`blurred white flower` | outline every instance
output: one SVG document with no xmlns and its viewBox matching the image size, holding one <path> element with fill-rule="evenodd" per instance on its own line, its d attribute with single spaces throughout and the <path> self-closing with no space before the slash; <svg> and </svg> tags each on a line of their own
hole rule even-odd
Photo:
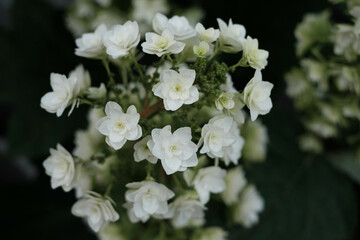
<svg viewBox="0 0 360 240">
<path fill-rule="evenodd" d="M 109 224 L 105 229 L 101 230 L 98 234 L 98 239 L 101 240 L 126 240 L 126 239 L 123 235 L 121 231 L 121 227 L 119 227 L 119 224 L 116 224 L 112 223 L 114 224 Z"/>
<path fill-rule="evenodd" d="M 237 166 L 238 162 L 242 155 L 242 150 L 244 145 L 244 141 L 243 137 L 240 136 L 240 129 L 238 125 L 234 120 L 233 122 L 230 131 L 234 136 L 235 138 L 235 142 L 229 146 L 224 148 L 224 155 L 222 159 L 227 167 L 231 162 Z"/>
<path fill-rule="evenodd" d="M 187 18 L 182 16 L 173 16 L 173 17 L 169 19 L 164 15 L 160 13 L 157 13 L 154 18 L 152 22 L 154 31 L 160 34 L 166 29 L 168 29 L 174 36 L 175 40 L 185 40 L 194 37 L 196 34 L 195 30 L 190 24 Z"/>
<path fill-rule="evenodd" d="M 220 31 L 211 27 L 212 28 L 205 29 L 205 28 L 201 23 L 197 23 L 197 24 L 195 27 L 196 32 L 198 37 L 200 41 L 204 41 L 210 44 L 211 43 L 215 42 L 219 37 L 220 35 Z"/>
<path fill-rule="evenodd" d="M 43 163 L 43 167 L 45 168 L 46 174 L 51 177 L 51 185 L 52 189 L 62 186 L 63 190 L 67 192 L 71 190 L 74 185 L 75 169 L 75 165 L 74 160 L 70 153 L 64 148 L 59 144 L 57 144 L 57 149 L 50 149 L 50 155 Z"/>
<path fill-rule="evenodd" d="M 240 197 L 240 201 L 238 203 L 235 208 L 234 217 L 235 221 L 243 225 L 244 227 L 249 228 L 251 227 L 259 221 L 259 213 L 263 211 L 264 207 L 264 200 L 253 185 L 251 185 L 246 187 Z"/>
<path fill-rule="evenodd" d="M 137 21 L 142 21 L 148 24 L 150 24 L 156 13 L 160 13 L 164 14 L 168 13 L 170 9 L 166 0 L 150 0 L 152 1 L 146 0 L 132 0 L 133 9 L 132 13 L 132 17 Z"/>
<path fill-rule="evenodd" d="M 154 95 L 159 97 L 164 100 L 164 106 L 166 110 L 176 111 L 178 109 L 184 104 L 191 104 L 195 102 L 199 99 L 199 93 L 197 88 L 193 84 L 195 80 L 195 70 L 189 69 L 180 69 L 179 73 L 173 70 L 166 70 L 161 73 L 160 78 L 160 82 L 154 85 L 153 89 Z"/>
<path fill-rule="evenodd" d="M 73 206 L 71 211 L 73 215 L 86 218 L 89 225 L 93 231 L 98 232 L 101 230 L 105 229 L 109 222 L 114 222 L 118 220 L 119 216 L 111 204 L 112 200 L 108 197 L 105 198 L 98 194 L 93 192 L 89 192 L 85 197 L 77 201 Z"/>
<path fill-rule="evenodd" d="M 193 48 L 193 50 L 194 54 L 198 56 L 199 57 L 204 57 L 210 53 L 210 47 L 208 43 L 204 41 L 201 41 L 198 45 L 194 45 Z"/>
<path fill-rule="evenodd" d="M 226 232 L 222 229 L 218 227 L 206 227 L 208 228 L 203 228 L 190 240 L 227 240 L 227 232 Z"/>
<path fill-rule="evenodd" d="M 74 70 L 69 73 L 69 78 L 74 78 L 76 79 L 73 93 L 74 97 L 81 95 L 82 95 L 90 88 L 91 84 L 91 80 L 90 75 L 88 71 L 84 69 L 83 65 L 78 65 Z"/>
<path fill-rule="evenodd" d="M 235 101 L 233 100 L 234 96 L 234 93 L 228 92 L 222 92 L 218 98 L 215 101 L 216 108 L 220 111 L 221 111 L 225 108 L 226 109 L 232 109 L 235 105 Z"/>
<path fill-rule="evenodd" d="M 128 55 L 130 51 L 136 47 L 139 43 L 140 39 L 139 27 L 137 22 L 128 21 L 122 25 L 117 25 L 113 26 L 110 30 L 105 33 L 103 39 L 104 44 L 106 47 L 106 53 L 115 59 Z"/>
<path fill-rule="evenodd" d="M 247 183 L 244 172 L 241 166 L 239 166 L 229 170 L 225 176 L 226 188 L 221 194 L 221 196 L 225 204 L 229 206 L 234 204 L 238 201 L 240 193 L 246 185 Z"/>
<path fill-rule="evenodd" d="M 233 24 L 232 20 L 230 18 L 229 23 L 230 24 L 226 24 L 222 19 L 218 18 L 217 20 L 219 25 L 220 31 L 220 39 L 219 37 L 220 42 L 221 50 L 228 53 L 234 53 L 238 52 L 242 50 L 242 40 L 245 39 L 246 31 L 245 27 L 243 25 L 237 24 Z"/>
<path fill-rule="evenodd" d="M 259 49 L 258 39 L 253 39 L 249 36 L 247 36 L 247 38 L 242 40 L 243 53 L 243 57 L 250 66 L 255 69 L 264 69 L 268 63 L 267 59 L 269 55 L 269 52 L 265 50 Z"/>
<path fill-rule="evenodd" d="M 150 140 L 152 140 L 151 136 L 149 135 L 145 137 L 140 141 L 138 142 L 134 145 L 134 159 L 137 163 L 138 162 L 145 160 L 149 161 L 149 162 L 154 164 L 156 163 L 158 159 L 154 156 L 147 145 Z"/>
<path fill-rule="evenodd" d="M 75 50 L 76 55 L 88 58 L 100 58 L 104 57 L 105 50 L 102 39 L 104 34 L 107 30 L 106 26 L 103 23 L 96 28 L 95 32 L 91 33 L 87 33 L 83 34 L 80 38 L 76 39 L 76 43 L 77 47 Z"/>
<path fill-rule="evenodd" d="M 104 83 L 101 83 L 99 87 L 90 87 L 87 92 L 87 97 L 90 99 L 98 100 L 106 97 L 107 91 L 106 87 Z"/>
<path fill-rule="evenodd" d="M 76 82 L 76 78 L 72 77 L 67 78 L 65 75 L 55 74 L 57 73 L 51 73 L 50 79 L 50 83 L 53 91 L 45 94 L 41 99 L 41 107 L 47 111 L 51 113 L 56 113 L 57 117 L 61 116 L 67 106 L 71 105 L 73 98 L 73 93 L 75 88 Z"/>
<path fill-rule="evenodd" d="M 204 217 L 204 210 L 206 210 L 206 207 L 201 203 L 198 200 L 191 198 L 191 196 L 184 195 L 177 198 L 174 202 L 169 205 L 169 210 L 167 214 L 166 213 L 165 218 L 171 218 L 171 222 L 174 227 L 177 228 L 181 228 L 185 227 L 189 225 L 191 220 L 196 219 L 203 219 Z"/>
<path fill-rule="evenodd" d="M 130 189 L 125 193 L 125 198 L 128 203 L 124 207 L 128 209 L 129 218 L 134 222 L 140 221 L 145 222 L 153 215 L 165 215 L 168 211 L 168 200 L 174 197 L 175 194 L 165 186 L 161 184 L 155 182 L 149 181 L 143 181 L 141 182 L 137 182 L 129 183 L 125 186 Z"/>
<path fill-rule="evenodd" d="M 115 102 L 110 101 L 105 105 L 105 110 L 106 116 L 102 118 L 97 122 L 96 127 L 100 133 L 106 136 L 106 143 L 110 146 L 117 150 L 121 148 L 125 144 L 127 140 L 136 140 L 140 138 L 142 134 L 142 130 L 139 124 L 140 115 L 137 111 L 134 105 L 129 106 L 126 113 L 124 113 L 120 105 Z"/>
<path fill-rule="evenodd" d="M 147 144 L 150 150 L 154 156 L 160 159 L 166 174 L 172 174 L 178 171 L 185 171 L 189 167 L 195 167 L 198 163 L 198 159 L 196 153 L 198 148 L 197 148 L 196 144 L 191 141 L 191 127 L 185 127 L 177 129 L 174 133 L 171 133 L 171 127 L 172 126 L 168 125 L 161 129 L 153 129 L 151 134 L 152 138 Z"/>
<path fill-rule="evenodd" d="M 78 165 L 76 169 L 75 176 L 74 187 L 75 191 L 75 195 L 77 199 L 84 197 L 88 191 L 90 191 L 92 187 L 92 177 L 87 169 L 82 165 Z"/>
<path fill-rule="evenodd" d="M 234 118 L 222 115 L 220 116 L 216 116 L 210 119 L 208 123 L 204 125 L 202 129 L 201 136 L 200 145 L 203 141 L 203 146 L 200 151 L 201 154 L 207 153 L 208 156 L 212 158 L 220 157 L 224 157 L 224 147 L 228 147 L 236 141 L 236 138 L 231 131 L 231 128 L 233 123 L 233 119 Z"/>
<path fill-rule="evenodd" d="M 250 110 L 251 120 L 254 121 L 260 115 L 264 115 L 268 113 L 271 109 L 273 105 L 270 96 L 273 85 L 272 83 L 266 81 L 262 81 L 262 75 L 260 70 L 256 70 L 254 77 L 248 82 L 244 90 L 244 101 L 247 106 Z"/>
<path fill-rule="evenodd" d="M 181 42 L 174 40 L 174 37 L 172 33 L 167 29 L 166 29 L 161 33 L 163 34 L 159 35 L 155 33 L 149 32 L 145 34 L 145 37 L 146 41 L 141 44 L 142 47 L 144 52 L 150 54 L 155 54 L 159 57 L 167 53 L 176 54 L 180 53 L 184 49 L 185 45 L 183 42 Z"/>
<path fill-rule="evenodd" d="M 210 166 L 212 167 L 201 168 L 198 172 L 193 182 L 195 189 L 199 196 L 201 204 L 205 204 L 209 201 L 210 197 L 210 193 L 216 193 L 214 194 L 220 193 L 224 191 L 226 187 L 226 184 L 224 179 L 226 174 L 226 171 L 216 166 Z"/>
</svg>

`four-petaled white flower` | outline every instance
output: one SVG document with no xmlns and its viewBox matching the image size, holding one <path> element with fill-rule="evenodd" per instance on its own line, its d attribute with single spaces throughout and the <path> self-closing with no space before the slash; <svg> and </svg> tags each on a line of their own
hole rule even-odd
<svg viewBox="0 0 360 240">
<path fill-rule="evenodd" d="M 53 73 L 51 73 L 50 79 L 50 83 L 53 91 L 45 94 L 41 99 L 41 107 L 47 111 L 51 113 L 56 113 L 57 117 L 61 116 L 67 106 L 71 105 L 73 98 L 73 93 L 75 88 L 76 82 L 76 78 L 72 77 L 68 78 L 64 75 Z"/>
<path fill-rule="evenodd" d="M 144 52 L 150 54 L 155 54 L 159 57 L 168 53 L 177 54 L 184 50 L 185 44 L 185 43 L 174 40 L 174 37 L 172 33 L 167 29 L 166 29 L 161 33 L 163 34 L 159 35 L 155 33 L 150 32 L 145 34 L 145 36 L 146 42 L 142 43 L 141 45 L 143 49 Z"/>
<path fill-rule="evenodd" d="M 220 38 L 219 38 L 222 51 L 229 53 L 234 53 L 238 52 L 242 50 L 242 41 L 245 37 L 246 33 L 246 30 L 244 26 L 239 24 L 233 24 L 232 20 L 230 18 L 228 26 L 222 19 L 218 18 L 217 20 L 219 25 L 220 31 Z"/>
<path fill-rule="evenodd" d="M 158 13 L 157 13 L 154 18 L 152 22 L 154 31 L 160 34 L 166 29 L 168 29 L 174 36 L 175 40 L 184 40 L 189 39 L 195 36 L 196 34 L 195 30 L 190 24 L 187 18 L 183 16 L 173 16 L 172 18 L 168 19 L 165 15 Z"/>
<path fill-rule="evenodd" d="M 241 166 L 232 169 L 228 171 L 225 177 L 226 187 L 226 188 L 221 194 L 221 196 L 223 200 L 226 205 L 230 205 L 234 204 L 238 201 L 241 190 L 246 186 L 247 182 L 247 181 L 244 175 L 244 172 Z"/>
<path fill-rule="evenodd" d="M 190 196 L 184 195 L 185 196 L 178 197 L 174 202 L 169 205 L 169 210 L 167 214 L 166 213 L 165 218 L 171 218 L 171 222 L 174 227 L 176 228 L 180 228 L 188 226 L 191 220 L 196 219 L 203 219 L 204 217 L 204 210 L 206 210 L 206 207 L 201 203 L 198 200 L 194 199 Z"/>
<path fill-rule="evenodd" d="M 200 41 L 204 41 L 210 44 L 211 43 L 215 42 L 219 37 L 220 35 L 220 31 L 211 27 L 212 28 L 205 29 L 205 28 L 201 23 L 197 23 L 197 24 L 195 27 L 196 32 L 198 37 Z"/>
<path fill-rule="evenodd" d="M 83 34 L 81 38 L 76 39 L 76 43 L 77 47 L 75 50 L 76 55 L 88 58 L 100 58 L 104 57 L 105 49 L 102 39 L 104 34 L 107 30 L 106 26 L 103 23 L 96 28 L 95 32 L 91 33 L 87 33 Z"/>
<path fill-rule="evenodd" d="M 166 70 L 161 73 L 160 78 L 160 82 L 156 84 L 153 88 L 154 95 L 159 97 L 164 100 L 164 106 L 166 110 L 176 111 L 178 109 L 184 104 L 191 104 L 195 102 L 199 99 L 199 93 L 197 88 L 193 84 L 195 80 L 195 76 L 196 74 L 195 70 L 189 69 L 180 69 L 179 73 L 173 70 Z"/>
<path fill-rule="evenodd" d="M 201 168 L 198 172 L 193 182 L 196 191 L 197 191 L 201 203 L 205 204 L 209 201 L 210 197 L 210 193 L 214 193 L 215 194 L 220 193 L 224 191 L 226 187 L 226 184 L 224 179 L 226 174 L 226 171 L 216 166 L 210 166 L 212 167 Z"/>
<path fill-rule="evenodd" d="M 128 213 L 131 220 L 134 222 L 141 220 L 142 222 L 146 222 L 151 216 L 156 215 L 165 215 L 168 211 L 168 200 L 174 197 L 175 194 L 165 186 L 161 184 L 151 181 L 144 181 L 140 182 L 127 183 L 126 187 L 130 189 L 125 193 L 125 198 L 128 203 L 123 206 L 128 209 Z"/>
<path fill-rule="evenodd" d="M 250 185 L 245 188 L 243 193 L 241 195 L 240 200 L 236 206 L 235 209 L 235 216 L 234 214 L 235 221 L 241 224 L 245 227 L 249 228 L 255 224 L 259 221 L 259 217 L 258 214 L 263 211 L 264 207 L 264 200 L 253 185 Z"/>
<path fill-rule="evenodd" d="M 110 146 L 117 150 L 123 146 L 127 140 L 136 140 L 140 138 L 142 134 L 142 130 L 139 124 L 140 115 L 137 111 L 134 105 L 132 105 L 128 108 L 126 113 L 124 113 L 120 105 L 115 102 L 109 101 L 106 105 L 105 110 L 106 116 L 102 118 L 96 123 L 96 127 L 100 133 L 106 136 L 106 143 Z"/>
<path fill-rule="evenodd" d="M 249 36 L 247 36 L 247 38 L 243 40 L 242 41 L 243 53 L 243 57 L 250 66 L 255 69 L 264 69 L 266 66 L 268 62 L 267 61 L 268 55 L 269 57 L 269 52 L 265 50 L 261 49 L 259 49 L 259 44 L 257 39 L 253 39 Z"/>
<path fill-rule="evenodd" d="M 149 135 L 145 137 L 140 141 L 138 142 L 134 145 L 134 159 L 137 163 L 138 162 L 145 160 L 149 161 L 149 162 L 154 164 L 156 163 L 158 159 L 153 155 L 148 146 L 148 142 L 152 139 L 150 135 Z"/>
<path fill-rule="evenodd" d="M 208 43 L 204 41 L 201 41 L 198 45 L 194 45 L 193 48 L 193 50 L 194 54 L 198 56 L 199 57 L 204 57 L 210 53 L 210 47 Z"/>
<path fill-rule="evenodd" d="M 192 167 L 198 165 L 198 160 L 196 152 L 198 148 L 195 143 L 191 141 L 191 128 L 187 127 L 179 128 L 173 133 L 171 133 L 171 127 L 172 126 L 168 125 L 161 129 L 153 129 L 151 134 L 152 138 L 147 144 L 153 155 L 161 160 L 162 165 L 165 171 L 168 175 L 178 171 L 185 171 L 188 167 Z"/>
<path fill-rule="evenodd" d="M 74 88 L 73 93 L 74 97 L 81 95 L 82 95 L 90 88 L 91 84 L 91 80 L 90 75 L 88 71 L 84 69 L 83 65 L 78 65 L 74 70 L 70 72 L 69 77 L 70 78 L 74 78 L 76 79 Z"/>
<path fill-rule="evenodd" d="M 260 115 L 265 115 L 271 110 L 272 106 L 272 102 L 270 96 L 273 85 L 272 83 L 266 81 L 262 81 L 262 75 L 260 70 L 256 70 L 254 76 L 247 84 L 244 90 L 244 101 L 247 106 L 250 110 L 251 120 L 254 121 Z"/>
<path fill-rule="evenodd" d="M 128 55 L 131 50 L 135 48 L 138 44 L 140 40 L 139 26 L 137 22 L 128 21 L 122 25 L 117 25 L 113 26 L 110 30 L 105 33 L 103 39 L 104 44 L 106 47 L 106 53 L 115 59 Z"/>
<path fill-rule="evenodd" d="M 233 118 L 228 116 L 220 115 L 222 116 L 216 116 L 209 120 L 209 123 L 205 124 L 202 129 L 200 143 L 201 145 L 203 142 L 203 146 L 200 151 L 201 154 L 207 153 L 208 156 L 212 158 L 220 157 L 224 157 L 224 149 L 234 143 L 236 139 L 235 135 L 231 132 L 231 128 L 233 123 Z"/>
<path fill-rule="evenodd" d="M 227 110 L 234 108 L 235 104 L 235 101 L 233 99 L 235 94 L 230 92 L 222 92 L 218 98 L 215 101 L 216 108 L 221 111 L 225 108 L 225 109 L 229 109 Z"/>
<path fill-rule="evenodd" d="M 57 149 L 50 149 L 50 156 L 43 162 L 43 166 L 45 169 L 47 175 L 51 176 L 51 184 L 52 190 L 60 186 L 62 187 L 64 191 L 68 192 L 72 189 L 74 185 L 75 169 L 75 165 L 74 160 L 71 154 L 64 148 L 59 144 L 57 144 Z"/>
<path fill-rule="evenodd" d="M 106 87 L 104 83 L 101 83 L 99 87 L 90 87 L 87 92 L 87 97 L 90 99 L 98 100 L 106 97 L 107 91 Z"/>
<path fill-rule="evenodd" d="M 112 205 L 113 200 L 108 197 L 105 198 L 98 194 L 93 192 L 89 192 L 85 197 L 77 201 L 73 206 L 71 211 L 73 215 L 80 217 L 85 217 L 89 225 L 93 231 L 98 232 L 101 230 L 105 229 L 109 222 L 114 222 L 119 219 L 119 215 L 115 210 Z"/>
</svg>

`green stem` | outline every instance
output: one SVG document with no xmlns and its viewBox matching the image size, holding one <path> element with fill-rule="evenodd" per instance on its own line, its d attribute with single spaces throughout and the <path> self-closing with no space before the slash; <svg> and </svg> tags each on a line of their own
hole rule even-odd
<svg viewBox="0 0 360 240">
<path fill-rule="evenodd" d="M 109 78 L 108 87 L 113 87 L 115 85 L 115 81 L 113 77 L 113 73 L 111 71 L 109 66 L 109 62 L 108 59 L 103 59 L 102 62 L 106 70 L 107 74 Z"/>
<path fill-rule="evenodd" d="M 184 191 L 184 189 L 177 175 L 175 174 L 173 174 L 173 178 L 175 182 L 175 183 L 179 188 L 182 193 Z"/>
<path fill-rule="evenodd" d="M 209 61 L 213 59 L 219 52 L 219 41 L 217 41 L 215 47 L 214 46 L 214 51 L 212 55 L 208 58 Z"/>
<path fill-rule="evenodd" d="M 144 78 L 144 75 L 140 66 L 134 54 L 132 52 L 130 55 L 134 63 L 135 67 L 136 70 L 142 79 Z"/>
</svg>

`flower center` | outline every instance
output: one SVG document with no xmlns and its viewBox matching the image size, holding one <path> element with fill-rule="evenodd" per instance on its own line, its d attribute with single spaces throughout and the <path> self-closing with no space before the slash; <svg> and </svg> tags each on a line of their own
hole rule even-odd
<svg viewBox="0 0 360 240">
<path fill-rule="evenodd" d="M 116 125 L 116 128 L 119 130 L 121 130 L 125 128 L 125 126 L 122 122 L 118 122 Z"/>
<path fill-rule="evenodd" d="M 174 87 L 175 92 L 179 92 L 177 93 L 181 92 L 182 88 L 180 84 L 176 84 Z"/>
<path fill-rule="evenodd" d="M 163 49 L 167 47 L 168 45 L 168 40 L 164 37 L 160 37 L 157 42 L 156 44 L 159 48 Z"/>
<path fill-rule="evenodd" d="M 176 152 L 177 148 L 175 145 L 171 145 L 173 146 L 170 146 L 170 151 L 174 152 L 175 150 Z"/>
</svg>

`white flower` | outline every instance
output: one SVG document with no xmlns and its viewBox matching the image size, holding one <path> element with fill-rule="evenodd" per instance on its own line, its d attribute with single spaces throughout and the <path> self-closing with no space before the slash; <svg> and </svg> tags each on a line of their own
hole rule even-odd
<svg viewBox="0 0 360 240">
<path fill-rule="evenodd" d="M 105 229 L 109 222 L 114 222 L 118 220 L 119 216 L 111 204 L 112 200 L 110 197 L 104 198 L 100 195 L 96 193 L 92 192 L 88 194 L 83 198 L 77 201 L 73 206 L 71 211 L 73 215 L 80 217 L 85 217 L 89 225 L 93 231 L 98 232 L 101 230 Z"/>
<path fill-rule="evenodd" d="M 68 78 L 64 75 L 57 74 L 55 73 L 51 73 L 50 82 L 53 92 L 46 93 L 41 99 L 41 107 L 47 111 L 51 113 L 56 113 L 57 117 L 61 116 L 67 106 L 71 105 L 73 98 L 73 94 L 76 83 L 76 78 L 72 77 Z"/>
<path fill-rule="evenodd" d="M 90 75 L 88 71 L 84 69 L 83 65 L 78 65 L 74 70 L 69 73 L 69 78 L 75 78 L 76 80 L 76 82 L 74 88 L 74 93 L 73 91 L 74 97 L 81 95 L 82 95 L 90 88 L 91 84 L 91 80 Z"/>
<path fill-rule="evenodd" d="M 232 78 L 230 74 L 228 72 L 226 75 L 226 81 L 225 83 L 220 85 L 220 90 L 222 91 L 234 93 L 238 93 L 238 92 L 234 86 L 233 86 L 234 84 L 232 80 Z"/>
<path fill-rule="evenodd" d="M 201 23 L 197 23 L 197 24 L 195 27 L 196 32 L 198 37 L 200 41 L 204 41 L 208 43 L 212 43 L 216 41 L 219 37 L 220 35 L 220 31 L 217 29 L 211 28 L 205 29 L 203 25 Z"/>
<path fill-rule="evenodd" d="M 265 160 L 268 140 L 267 127 L 258 120 L 254 121 L 246 121 L 242 128 L 241 133 L 245 141 L 243 148 L 242 155 L 243 153 L 243 157 L 246 161 L 255 162 L 260 162 Z"/>
<path fill-rule="evenodd" d="M 220 111 L 221 111 L 225 108 L 226 109 L 232 109 L 235 105 L 235 101 L 233 99 L 235 94 L 230 92 L 222 92 L 218 98 L 215 101 L 216 108 Z"/>
<path fill-rule="evenodd" d="M 80 166 L 77 166 L 75 175 L 76 177 L 75 184 L 74 182 L 75 195 L 77 199 L 82 198 L 87 192 L 91 190 L 92 184 L 92 178 L 89 172 L 83 165 L 78 165 Z"/>
<path fill-rule="evenodd" d="M 202 41 L 197 45 L 195 45 L 194 44 L 193 49 L 194 54 L 198 56 L 199 57 L 206 57 L 204 56 L 208 55 L 209 51 L 210 51 L 210 47 L 208 43 L 204 41 Z"/>
<path fill-rule="evenodd" d="M 142 134 L 142 130 L 139 124 L 140 115 L 137 111 L 134 105 L 132 105 L 128 108 L 126 113 L 124 113 L 120 105 L 115 102 L 109 101 L 106 105 L 105 110 L 106 116 L 102 118 L 97 122 L 96 127 L 100 133 L 106 136 L 106 143 L 110 146 L 117 150 L 123 146 L 127 140 L 136 140 L 140 138 Z"/>
<path fill-rule="evenodd" d="M 244 146 L 244 141 L 243 137 L 240 136 L 240 130 L 236 122 L 234 120 L 233 122 L 230 131 L 235 137 L 235 142 L 229 146 L 224 148 L 224 155 L 222 159 L 227 167 L 230 163 L 231 162 L 235 164 L 238 164 L 238 160 L 241 158 L 243 146 Z"/>
<path fill-rule="evenodd" d="M 165 186 L 161 184 L 155 182 L 149 181 L 144 181 L 140 182 L 127 183 L 126 187 L 130 189 L 125 193 L 125 198 L 128 203 L 124 206 L 128 209 L 129 218 L 135 222 L 139 220 L 145 222 L 153 215 L 165 215 L 168 211 L 168 200 L 174 197 L 175 194 Z"/>
<path fill-rule="evenodd" d="M 207 227 L 209 228 L 204 228 L 196 234 L 194 236 L 191 240 L 226 240 L 227 238 L 227 232 L 226 232 L 222 229 L 218 227 Z"/>
<path fill-rule="evenodd" d="M 153 1 L 145 0 L 132 0 L 133 10 L 132 15 L 134 19 L 138 21 L 142 21 L 146 23 L 151 23 L 152 20 L 156 13 L 161 12 L 159 13 L 164 13 L 164 14 L 169 12 L 169 8 L 168 4 L 166 0 L 151 0 Z"/>
<path fill-rule="evenodd" d="M 195 102 L 199 99 L 199 93 L 197 88 L 193 84 L 195 80 L 195 70 L 189 69 L 180 69 L 179 73 L 173 70 L 166 70 L 161 73 L 160 78 L 160 82 L 156 84 L 153 88 L 154 95 L 159 97 L 164 100 L 164 106 L 166 110 L 174 111 L 180 108 L 184 104 L 191 104 Z"/>
<path fill-rule="evenodd" d="M 157 13 L 154 18 L 152 24 L 153 22 L 153 27 L 154 31 L 160 34 L 166 29 L 168 29 L 174 36 L 175 40 L 185 40 L 193 37 L 197 34 L 196 33 L 194 29 L 190 24 L 186 17 L 181 16 L 173 16 L 173 17 L 169 19 L 164 15 L 163 14 Z"/>
<path fill-rule="evenodd" d="M 213 158 L 218 157 L 224 157 L 224 147 L 228 147 L 236 141 L 236 138 L 231 131 L 231 128 L 233 123 L 233 119 L 234 118 L 222 115 L 220 116 L 216 116 L 209 120 L 209 123 L 205 124 L 202 129 L 200 143 L 204 142 L 204 144 L 200 151 L 201 154 L 207 153 L 209 157 Z"/>
<path fill-rule="evenodd" d="M 239 194 L 244 187 L 246 186 L 247 182 L 247 181 L 244 175 L 244 171 L 243 171 L 242 167 L 238 166 L 238 167 L 232 169 L 227 172 L 225 179 L 226 184 L 226 188 L 221 194 L 221 196 L 223 200 L 226 205 L 231 205 L 237 202 L 239 198 Z"/>
<path fill-rule="evenodd" d="M 75 147 L 72 154 L 80 158 L 84 161 L 88 161 L 96 152 L 98 147 L 98 143 L 97 139 L 94 139 L 89 131 L 79 130 L 75 132 Z"/>
<path fill-rule="evenodd" d="M 76 43 L 77 47 L 75 50 L 75 54 L 79 56 L 90 58 L 101 58 L 104 56 L 105 50 L 102 39 L 104 34 L 107 30 L 106 26 L 103 23 L 96 28 L 95 32 L 91 33 L 87 33 L 83 34 L 81 38 L 76 39 Z"/>
<path fill-rule="evenodd" d="M 126 238 L 125 238 L 120 230 L 120 228 L 119 224 L 113 223 L 114 224 L 110 224 L 104 229 L 98 233 L 98 239 L 101 240 L 126 240 Z"/>
<path fill-rule="evenodd" d="M 159 57 L 168 53 L 177 54 L 184 50 L 185 44 L 181 42 L 174 40 L 174 37 L 172 33 L 167 29 L 166 29 L 162 32 L 161 36 L 155 33 L 151 33 L 151 32 L 145 34 L 145 36 L 146 42 L 142 43 L 141 45 L 143 49 L 144 52 L 150 54 L 155 54 Z"/>
<path fill-rule="evenodd" d="M 150 135 L 149 135 L 145 137 L 140 141 L 138 142 L 134 145 L 134 160 L 137 162 L 144 161 L 142 160 L 147 160 L 151 163 L 155 164 L 156 163 L 158 159 L 153 155 L 148 146 L 148 142 L 152 139 Z"/>
<path fill-rule="evenodd" d="M 268 55 L 269 57 L 269 52 L 265 50 L 259 49 L 258 39 L 252 39 L 249 35 L 247 38 L 242 41 L 243 51 L 243 59 L 246 59 L 246 61 L 252 68 L 257 69 L 264 69 L 266 66 L 268 62 L 267 61 Z"/>
<path fill-rule="evenodd" d="M 253 185 L 249 185 L 251 186 L 246 187 L 244 191 L 241 195 L 240 200 L 235 209 L 235 216 L 234 214 L 235 221 L 243 225 L 244 227 L 249 228 L 255 224 L 259 221 L 259 217 L 258 214 L 263 211 L 264 207 L 264 200 Z"/>
<path fill-rule="evenodd" d="M 262 75 L 260 70 L 256 70 L 254 77 L 248 82 L 244 90 L 244 101 L 247 106 L 250 110 L 251 120 L 254 121 L 260 115 L 265 115 L 271 110 L 272 106 L 272 102 L 270 96 L 271 91 L 273 87 L 272 83 L 266 81 L 262 81 Z"/>
<path fill-rule="evenodd" d="M 101 83 L 99 87 L 90 87 L 87 92 L 87 95 L 89 99 L 93 99 L 96 100 L 101 99 L 105 97 L 107 93 L 107 91 L 106 87 L 104 83 Z"/>
<path fill-rule="evenodd" d="M 220 31 L 220 38 L 219 38 L 222 51 L 229 53 L 234 53 L 238 52 L 242 50 L 242 45 L 241 41 L 245 38 L 246 32 L 246 31 L 243 25 L 237 24 L 233 24 L 231 19 L 229 20 L 229 24 L 227 25 L 222 19 L 218 18 L 217 20 L 219 25 Z"/>
<path fill-rule="evenodd" d="M 64 191 L 68 192 L 72 189 L 74 184 L 75 168 L 75 164 L 73 158 L 69 152 L 59 144 L 57 144 L 57 149 L 50 149 L 50 156 L 43 162 L 43 166 L 45 169 L 47 175 L 51 176 L 51 184 L 52 190 L 60 186 L 62 187 Z"/>
<path fill-rule="evenodd" d="M 196 190 L 199 196 L 200 200 L 201 203 L 205 204 L 209 201 L 210 197 L 210 193 L 220 193 L 225 190 L 226 186 L 225 180 L 224 180 L 226 173 L 226 171 L 216 166 L 212 166 L 212 167 L 201 168 L 198 172 L 195 178 L 193 183 Z"/>
<path fill-rule="evenodd" d="M 188 167 L 192 167 L 198 165 L 198 159 L 196 154 L 197 150 L 196 144 L 191 141 L 191 127 L 185 127 L 177 129 L 174 133 L 171 133 L 171 127 L 172 126 L 168 125 L 161 129 L 153 129 L 151 134 L 152 138 L 147 144 L 150 150 L 154 156 L 160 159 L 166 174 L 172 174 L 177 171 L 185 171 Z"/>
<path fill-rule="evenodd" d="M 140 40 L 139 27 L 137 22 L 128 21 L 122 25 L 117 25 L 113 26 L 110 30 L 105 33 L 103 39 L 104 44 L 106 47 L 106 53 L 115 59 L 128 55 L 131 50 L 135 48 L 138 44 Z"/>
<path fill-rule="evenodd" d="M 178 197 L 174 202 L 169 205 L 169 210 L 165 217 L 167 218 L 171 218 L 171 222 L 174 227 L 177 228 L 182 228 L 188 226 L 191 220 L 194 219 L 203 219 L 204 217 L 204 210 L 206 210 L 206 207 L 201 203 L 197 200 L 193 199 L 189 196 L 184 196 Z"/>
</svg>

